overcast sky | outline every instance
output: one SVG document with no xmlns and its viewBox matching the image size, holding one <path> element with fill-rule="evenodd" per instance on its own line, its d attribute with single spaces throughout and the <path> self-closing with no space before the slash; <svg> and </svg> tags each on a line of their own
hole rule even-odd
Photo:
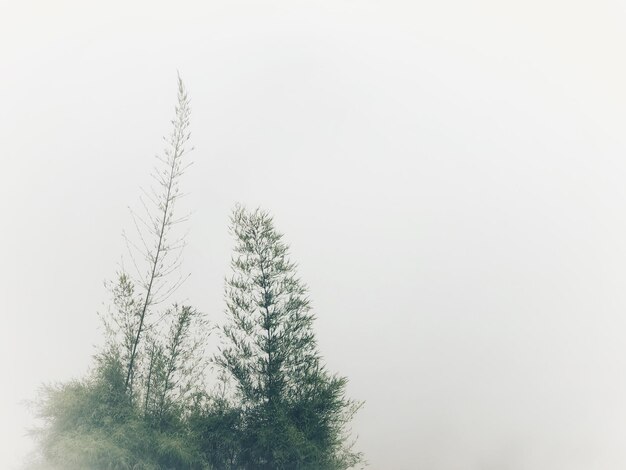
<svg viewBox="0 0 626 470">
<path fill-rule="evenodd" d="M 131 228 L 127 206 L 135 207 L 173 113 L 178 69 L 191 92 L 194 165 L 181 183 L 190 194 L 183 206 L 193 211 L 184 267 L 193 276 L 179 293 L 219 323 L 223 317 L 222 291 L 232 244 L 227 231 L 228 213 L 236 202 L 269 209 L 290 245 L 301 276 L 310 285 L 320 346 L 330 368 L 349 377 L 349 395 L 367 402 L 352 425 L 372 469 L 429 470 L 623 470 L 626 466 L 626 164 L 626 4 L 621 0 L 430 1 L 262 0 L 92 2 L 0 0 L 0 213 L 3 219 L 0 234 L 0 467 L 15 470 L 31 446 L 24 430 L 34 421 L 22 401 L 34 398 L 39 384 L 84 376 L 101 336 L 97 314 L 108 300 L 102 281 L 113 278 L 124 249 L 120 232 Z"/>
</svg>

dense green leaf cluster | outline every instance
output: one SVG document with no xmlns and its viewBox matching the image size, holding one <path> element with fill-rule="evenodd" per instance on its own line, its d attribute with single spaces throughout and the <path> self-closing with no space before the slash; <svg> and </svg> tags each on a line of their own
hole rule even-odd
<svg viewBox="0 0 626 470">
<path fill-rule="evenodd" d="M 41 452 L 47 468 L 62 470 L 119 470 L 204 469 L 209 468 L 194 441 L 182 416 L 171 416 L 167 422 L 158 422 L 151 416 L 145 415 L 139 407 L 132 402 L 124 386 L 125 378 L 123 365 L 115 356 L 104 354 L 98 357 L 97 365 L 91 376 L 83 380 L 45 388 L 42 398 L 40 412 L 46 424 L 38 433 Z"/>
</svg>

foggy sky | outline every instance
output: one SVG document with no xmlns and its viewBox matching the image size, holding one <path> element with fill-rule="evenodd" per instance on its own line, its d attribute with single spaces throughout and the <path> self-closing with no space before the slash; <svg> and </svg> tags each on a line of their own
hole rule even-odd
<svg viewBox="0 0 626 470">
<path fill-rule="evenodd" d="M 370 1 L 366 0 L 151 2 L 5 1 L 0 1 L 0 135 L 1 139 L 0 232 L 0 468 L 16 469 L 31 445 L 24 432 L 34 421 L 22 401 L 34 398 L 39 384 L 84 376 L 101 336 L 97 315 L 108 299 L 102 281 L 113 278 L 124 249 L 120 232 L 131 229 L 127 206 L 135 207 L 173 113 L 178 69 L 192 98 L 193 165 L 181 183 L 190 194 L 181 208 L 193 210 L 183 269 L 193 275 L 179 294 L 219 323 L 223 317 L 222 291 L 232 244 L 227 231 L 228 213 L 236 202 L 271 210 L 311 291 L 320 346 L 330 369 L 349 377 L 349 395 L 367 402 L 352 425 L 372 469 L 479 470 L 622 470 L 626 465 L 626 171 L 625 4 L 620 1 Z"/>
</svg>

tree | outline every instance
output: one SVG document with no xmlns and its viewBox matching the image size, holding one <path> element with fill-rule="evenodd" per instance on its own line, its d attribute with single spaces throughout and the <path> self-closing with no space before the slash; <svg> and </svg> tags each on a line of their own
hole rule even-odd
<svg viewBox="0 0 626 470">
<path fill-rule="evenodd" d="M 107 337 L 104 348 L 96 354 L 96 362 L 88 377 L 61 385 L 46 387 L 39 410 L 45 424 L 38 434 L 44 459 L 50 467 L 67 470 L 76 469 L 192 470 L 208 468 L 206 462 L 190 433 L 188 422 L 190 414 L 204 398 L 204 370 L 206 363 L 203 349 L 207 330 L 205 317 L 191 306 L 174 303 L 163 309 L 157 309 L 182 283 L 186 277 L 175 274 L 180 266 L 184 237 L 173 237 L 173 228 L 187 217 L 174 218 L 174 205 L 180 197 L 179 181 L 187 166 L 182 161 L 190 135 L 188 130 L 190 111 L 188 96 L 180 76 L 178 82 L 178 99 L 171 131 L 163 156 L 157 157 L 162 165 L 154 170 L 155 187 L 143 192 L 141 212 L 132 212 L 137 239 L 124 235 L 135 272 L 133 276 L 123 269 L 109 286 L 112 296 L 112 306 L 103 318 Z"/>
<path fill-rule="evenodd" d="M 174 227 L 187 220 L 187 216 L 175 217 L 175 204 L 184 195 L 180 191 L 180 179 L 191 163 L 184 163 L 189 138 L 190 99 L 179 75 L 177 103 L 171 131 L 162 155 L 156 157 L 159 163 L 151 173 L 155 184 L 148 190 L 143 190 L 140 198 L 142 210 L 131 212 L 135 233 L 134 238 L 124 233 L 133 272 L 122 269 L 115 283 L 109 285 L 113 298 L 114 306 L 104 318 L 110 349 L 118 354 L 125 371 L 124 387 L 130 399 L 143 409 L 144 414 L 156 415 L 161 422 L 173 408 L 172 401 L 192 400 L 197 393 L 204 367 L 200 359 L 206 332 L 206 323 L 202 315 L 190 306 L 175 304 L 159 311 L 158 306 L 170 297 L 187 278 L 178 273 L 186 237 L 174 234 Z"/>
<path fill-rule="evenodd" d="M 190 140 L 189 123 L 190 111 L 189 100 L 183 83 L 179 75 L 178 80 L 178 102 L 175 109 L 176 117 L 172 122 L 173 126 L 163 156 L 157 156 L 158 160 L 163 164 L 163 168 L 155 168 L 153 175 L 158 189 L 152 188 L 148 191 L 143 191 L 145 199 L 141 199 L 144 210 L 143 216 L 132 211 L 134 222 L 141 244 L 133 243 L 127 238 L 130 254 L 137 272 L 138 279 L 143 291 L 133 313 L 135 320 L 131 325 L 130 331 L 123 333 L 130 333 L 125 384 L 126 388 L 132 393 L 133 381 L 138 350 L 143 335 L 150 326 L 148 322 L 152 306 L 168 298 L 180 285 L 184 279 L 180 277 L 176 282 L 169 282 L 168 278 L 180 265 L 180 256 L 184 242 L 184 237 L 172 242 L 169 238 L 172 227 L 187 218 L 174 219 L 174 204 L 182 195 L 179 191 L 179 180 L 188 165 L 183 165 L 182 159 L 186 152 L 186 143 Z M 139 266 L 137 258 L 134 254 L 131 245 L 147 264 L 143 271 Z M 174 259 L 170 259 L 173 253 Z"/>
<path fill-rule="evenodd" d="M 348 469 L 361 460 L 360 454 L 351 451 L 344 428 L 361 405 L 345 397 L 346 378 L 329 373 L 323 364 L 312 327 L 314 319 L 306 287 L 297 276 L 295 264 L 289 260 L 288 247 L 274 227 L 272 217 L 262 209 L 250 212 L 238 206 L 231 217 L 231 230 L 236 243 L 231 264 L 233 272 L 226 285 L 227 321 L 222 330 L 223 342 L 215 361 L 235 386 L 233 399 L 240 411 L 239 428 L 239 450 L 234 468 L 249 469 Z"/>
</svg>

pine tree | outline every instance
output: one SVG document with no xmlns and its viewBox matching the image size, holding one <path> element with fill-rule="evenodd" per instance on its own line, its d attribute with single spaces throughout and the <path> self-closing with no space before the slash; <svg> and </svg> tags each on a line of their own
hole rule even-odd
<svg viewBox="0 0 626 470">
<path fill-rule="evenodd" d="M 313 330 L 314 319 L 306 285 L 297 277 L 295 264 L 289 258 L 288 247 L 274 227 L 272 216 L 261 210 L 250 212 L 238 206 L 231 217 L 231 228 L 236 244 L 231 264 L 233 274 L 227 281 L 226 296 L 228 321 L 223 328 L 223 344 L 215 360 L 234 384 L 234 400 L 240 410 L 240 448 L 235 469 L 348 469 L 361 460 L 360 454 L 352 452 L 344 428 L 361 404 L 345 397 L 346 379 L 329 373 L 323 364 Z"/>
</svg>

